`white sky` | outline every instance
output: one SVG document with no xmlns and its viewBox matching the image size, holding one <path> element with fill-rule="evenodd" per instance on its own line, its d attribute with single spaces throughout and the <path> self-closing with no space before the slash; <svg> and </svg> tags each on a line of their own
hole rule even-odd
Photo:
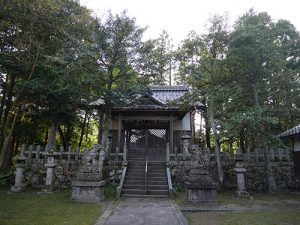
<svg viewBox="0 0 300 225">
<path fill-rule="evenodd" d="M 103 17 L 110 9 L 114 14 L 127 10 L 128 16 L 135 17 L 138 25 L 142 27 L 149 27 L 145 33 L 145 39 L 153 38 L 157 38 L 162 31 L 165 29 L 173 40 L 173 44 L 177 45 L 180 41 L 184 39 L 190 30 L 194 30 L 200 33 L 205 32 L 205 25 L 208 19 L 211 14 L 218 14 L 222 15 L 226 12 L 228 12 L 231 26 L 235 20 L 249 9 L 253 7 L 258 12 L 266 11 L 274 20 L 283 19 L 289 20 L 295 26 L 298 31 L 300 30 L 300 0 L 214 0 L 80 0 L 80 3 L 90 9 L 99 17 Z"/>
</svg>

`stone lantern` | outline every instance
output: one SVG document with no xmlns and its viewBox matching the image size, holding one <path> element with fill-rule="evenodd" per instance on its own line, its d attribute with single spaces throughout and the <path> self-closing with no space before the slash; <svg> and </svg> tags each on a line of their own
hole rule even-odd
<svg viewBox="0 0 300 225">
<path fill-rule="evenodd" d="M 56 149 L 52 148 L 45 154 L 45 156 L 47 160 L 45 164 L 44 165 L 46 169 L 46 179 L 44 187 L 43 186 L 42 191 L 38 192 L 38 194 L 51 194 L 56 192 L 59 191 L 59 186 L 56 180 L 55 179 L 55 171 L 54 171 L 57 166 L 56 158 L 60 157 L 59 156 L 59 154 L 54 150 Z"/>
<path fill-rule="evenodd" d="M 26 164 L 26 157 L 22 156 L 24 155 L 22 153 L 20 157 L 19 155 L 16 159 L 16 167 L 15 178 L 15 182 L 14 186 L 11 187 L 11 191 L 17 193 L 15 192 L 19 192 L 23 191 L 24 187 L 23 182 L 24 173 L 24 169 Z"/>
<path fill-rule="evenodd" d="M 243 155 L 237 155 L 235 158 L 235 167 L 233 170 L 233 171 L 236 175 L 237 179 L 237 189 L 238 189 L 236 193 L 237 197 L 242 198 L 249 198 L 250 196 L 248 192 L 246 191 L 245 184 L 245 174 L 247 170 L 244 167 L 244 160 Z"/>
<path fill-rule="evenodd" d="M 188 148 L 189 150 L 189 146 L 191 145 L 191 136 L 187 134 L 186 135 L 186 131 L 180 138 L 182 141 L 183 148 L 183 152 L 184 156 L 186 156 L 190 154 Z"/>
</svg>

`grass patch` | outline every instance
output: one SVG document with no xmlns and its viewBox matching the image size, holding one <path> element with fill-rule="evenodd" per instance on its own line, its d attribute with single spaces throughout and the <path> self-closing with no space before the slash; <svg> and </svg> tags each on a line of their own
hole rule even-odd
<svg viewBox="0 0 300 225">
<path fill-rule="evenodd" d="M 299 209 L 289 209 L 283 210 L 278 211 L 278 210 L 255 211 L 233 212 L 217 212 L 219 213 L 214 212 L 194 213 L 187 213 L 185 214 L 188 220 L 190 225 L 300 225 L 300 218 Z"/>
<path fill-rule="evenodd" d="M 175 197 L 174 199 L 175 203 L 179 206 L 183 206 L 186 202 L 186 198 L 185 193 L 184 191 L 179 191 L 181 192 L 177 192 L 175 193 Z"/>
<path fill-rule="evenodd" d="M 101 212 L 102 208 L 100 204 L 84 203 L 72 202 L 70 190 L 66 190 L 50 195 L 37 195 L 37 190 L 29 189 L 24 192 L 15 194 L 8 194 L 8 189 L 1 187 L 0 190 L 0 224 L 3 225 L 65 225 L 91 225 L 95 223 Z"/>
<path fill-rule="evenodd" d="M 221 204 L 234 204 L 244 206 L 254 203 L 253 202 L 252 200 L 244 199 L 240 199 L 235 197 L 235 192 L 227 191 L 220 191 L 222 192 L 218 192 L 216 196 L 217 203 L 220 205 Z"/>
<path fill-rule="evenodd" d="M 104 192 L 105 200 L 114 200 L 116 197 L 116 187 L 114 187 L 112 183 L 107 183 L 109 184 L 106 184 L 104 188 Z"/>
<path fill-rule="evenodd" d="M 275 202 L 279 202 L 285 200 L 296 200 L 300 201 L 300 194 L 282 193 L 271 194 L 265 193 L 251 193 L 249 194 L 255 198 L 253 200 L 241 199 L 235 197 L 235 193 L 233 192 L 227 191 L 217 192 L 217 200 L 218 204 L 234 204 L 238 205 L 243 206 L 251 205 L 257 203 L 274 204 Z"/>
<path fill-rule="evenodd" d="M 279 200 L 295 200 L 300 201 L 300 196 L 299 194 L 283 193 L 270 194 L 264 193 L 253 193 L 253 196 L 255 200 L 257 200 L 269 202 L 275 202 Z"/>
</svg>

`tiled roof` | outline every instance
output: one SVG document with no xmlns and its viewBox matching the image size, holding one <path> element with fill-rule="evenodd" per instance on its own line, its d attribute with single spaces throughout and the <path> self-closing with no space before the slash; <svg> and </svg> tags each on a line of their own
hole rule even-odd
<svg viewBox="0 0 300 225">
<path fill-rule="evenodd" d="M 115 109 L 130 110 L 173 110 L 178 108 L 173 106 L 168 106 L 168 105 L 158 100 L 149 94 L 144 94 L 146 95 L 142 96 L 138 99 L 130 104 L 123 106 L 118 106 L 114 107 Z"/>
<path fill-rule="evenodd" d="M 90 103 L 89 105 L 94 106 L 100 106 L 105 104 L 105 101 L 101 98 L 100 98 L 95 101 Z"/>
<path fill-rule="evenodd" d="M 292 136 L 300 135 L 300 124 L 296 126 L 278 135 L 279 138 L 291 137 Z"/>
<path fill-rule="evenodd" d="M 150 86 L 149 89 L 151 96 L 160 101 L 164 103 L 166 103 L 178 99 L 188 92 L 188 87 L 186 86 Z"/>
<path fill-rule="evenodd" d="M 167 103 L 175 100 L 178 99 L 188 92 L 188 87 L 186 86 L 150 86 L 149 89 L 149 94 L 146 94 L 147 97 L 153 100 L 151 104 L 145 104 L 145 102 L 133 102 L 130 104 L 126 106 L 117 106 L 114 108 L 135 109 L 141 109 L 139 108 L 148 109 L 173 109 L 176 107 L 168 106 Z M 103 106 L 105 103 L 103 99 L 99 97 L 99 99 L 91 103 L 90 104 L 90 105 L 95 106 Z M 141 99 L 144 98 L 141 95 Z"/>
</svg>

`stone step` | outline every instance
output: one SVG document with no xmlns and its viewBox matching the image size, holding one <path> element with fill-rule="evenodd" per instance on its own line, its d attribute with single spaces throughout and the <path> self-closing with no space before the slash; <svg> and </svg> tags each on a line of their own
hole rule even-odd
<svg viewBox="0 0 300 225">
<path fill-rule="evenodd" d="M 166 167 L 165 163 L 161 164 L 162 163 L 148 163 L 147 165 L 150 167 L 160 167 L 158 168 Z"/>
<path fill-rule="evenodd" d="M 134 184 L 141 185 L 145 183 L 144 180 L 145 179 L 125 179 L 124 184 Z"/>
<path fill-rule="evenodd" d="M 125 178 L 125 180 L 128 179 L 137 179 L 137 180 L 141 179 L 145 179 L 145 175 L 143 174 L 127 174 Z"/>
<path fill-rule="evenodd" d="M 148 185 L 147 183 L 147 190 L 168 190 L 168 185 Z"/>
<path fill-rule="evenodd" d="M 127 171 L 127 175 L 135 175 L 139 176 L 143 175 L 144 177 L 145 173 L 146 172 L 134 171 L 130 171 L 132 172 Z"/>
<path fill-rule="evenodd" d="M 166 170 L 165 168 L 148 168 L 147 171 L 150 172 L 158 172 L 162 173 L 164 172 L 165 174 Z M 145 172 L 145 168 L 129 168 L 128 167 L 127 172 Z"/>
<path fill-rule="evenodd" d="M 163 181 L 152 180 L 148 180 L 147 183 L 149 185 L 168 185 L 168 184 L 167 180 Z"/>
<path fill-rule="evenodd" d="M 167 167 L 164 165 L 151 165 L 147 164 L 149 165 L 146 167 L 151 168 L 164 169 Z"/>
<path fill-rule="evenodd" d="M 124 184 L 123 189 L 137 189 L 141 190 L 145 189 L 145 184 Z"/>
<path fill-rule="evenodd" d="M 147 175 L 147 177 L 151 178 L 154 177 L 165 177 L 166 175 L 166 173 L 154 173 L 150 172 L 152 173 L 148 172 Z"/>
<path fill-rule="evenodd" d="M 150 195 L 168 195 L 169 194 L 168 190 L 147 190 L 147 194 Z"/>
<path fill-rule="evenodd" d="M 167 198 L 170 196 L 168 195 L 141 195 L 127 194 L 123 194 L 120 196 L 125 197 L 135 197 L 150 198 Z"/>
<path fill-rule="evenodd" d="M 136 169 L 134 168 L 127 168 L 127 173 L 137 172 L 138 173 L 145 173 L 145 168 Z"/>
<path fill-rule="evenodd" d="M 146 195 L 146 190 L 144 189 L 123 189 L 122 192 L 122 194 L 126 194 L 141 195 Z"/>
<path fill-rule="evenodd" d="M 156 177 L 152 176 L 154 177 L 147 177 L 147 181 L 167 181 L 167 177 L 165 176 L 154 176 Z"/>
</svg>

